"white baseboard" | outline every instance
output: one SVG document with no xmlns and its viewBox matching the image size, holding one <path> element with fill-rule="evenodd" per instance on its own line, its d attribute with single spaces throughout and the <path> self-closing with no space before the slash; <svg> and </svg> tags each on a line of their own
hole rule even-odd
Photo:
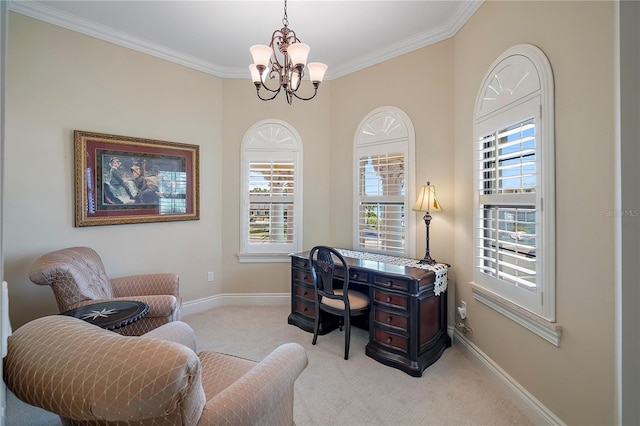
<svg viewBox="0 0 640 426">
<path fill-rule="evenodd" d="M 289 305 L 291 302 L 291 293 L 269 293 L 265 294 L 257 293 L 251 294 L 222 294 L 183 303 L 181 311 L 182 315 L 185 315 L 197 313 L 220 306 L 240 306 L 247 305 L 262 306 Z"/>
<path fill-rule="evenodd" d="M 461 333 L 458 329 L 454 329 L 454 335 L 453 344 L 465 354 L 487 377 L 492 382 L 536 425 L 551 425 L 566 426 L 566 424 L 554 414 L 532 395 L 514 379 L 501 368 L 490 358 Z"/>
</svg>

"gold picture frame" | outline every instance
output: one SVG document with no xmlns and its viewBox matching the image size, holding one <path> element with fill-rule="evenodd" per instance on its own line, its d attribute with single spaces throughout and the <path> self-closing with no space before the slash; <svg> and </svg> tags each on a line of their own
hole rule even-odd
<svg viewBox="0 0 640 426">
<path fill-rule="evenodd" d="M 192 220 L 199 220 L 199 146 L 188 144 L 84 131 L 74 129 L 75 227 Z"/>
</svg>

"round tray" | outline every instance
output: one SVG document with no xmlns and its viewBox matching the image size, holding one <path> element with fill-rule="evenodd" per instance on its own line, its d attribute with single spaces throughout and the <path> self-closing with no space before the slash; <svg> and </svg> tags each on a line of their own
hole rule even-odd
<svg viewBox="0 0 640 426">
<path fill-rule="evenodd" d="M 81 319 L 98 326 L 110 330 L 115 329 L 131 323 L 141 318 L 149 312 L 149 305 L 145 303 L 137 301 L 113 301 L 101 302 L 84 306 L 61 313 L 61 314 Z"/>
</svg>

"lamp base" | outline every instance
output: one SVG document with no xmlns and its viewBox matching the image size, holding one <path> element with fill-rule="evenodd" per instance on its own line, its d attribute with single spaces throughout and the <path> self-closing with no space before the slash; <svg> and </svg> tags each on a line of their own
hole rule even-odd
<svg viewBox="0 0 640 426">
<path fill-rule="evenodd" d="M 426 256 L 417 263 L 422 264 L 435 265 L 437 262 L 428 255 Z"/>
</svg>

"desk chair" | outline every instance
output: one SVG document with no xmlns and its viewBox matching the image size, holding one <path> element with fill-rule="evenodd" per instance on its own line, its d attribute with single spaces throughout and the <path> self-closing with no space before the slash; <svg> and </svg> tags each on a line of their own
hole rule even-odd
<svg viewBox="0 0 640 426">
<path fill-rule="evenodd" d="M 350 340 L 351 317 L 368 314 L 370 304 L 369 297 L 362 293 L 349 289 L 349 266 L 341 254 L 335 249 L 324 246 L 316 246 L 310 251 L 309 258 L 312 275 L 315 285 L 315 315 L 314 334 L 312 344 L 316 345 L 319 329 L 321 310 L 340 317 L 340 331 L 345 326 L 345 350 L 344 359 L 348 360 Z M 337 280 L 333 281 L 336 269 L 336 258 L 340 272 Z M 340 280 L 340 275 L 344 276 Z"/>
</svg>

